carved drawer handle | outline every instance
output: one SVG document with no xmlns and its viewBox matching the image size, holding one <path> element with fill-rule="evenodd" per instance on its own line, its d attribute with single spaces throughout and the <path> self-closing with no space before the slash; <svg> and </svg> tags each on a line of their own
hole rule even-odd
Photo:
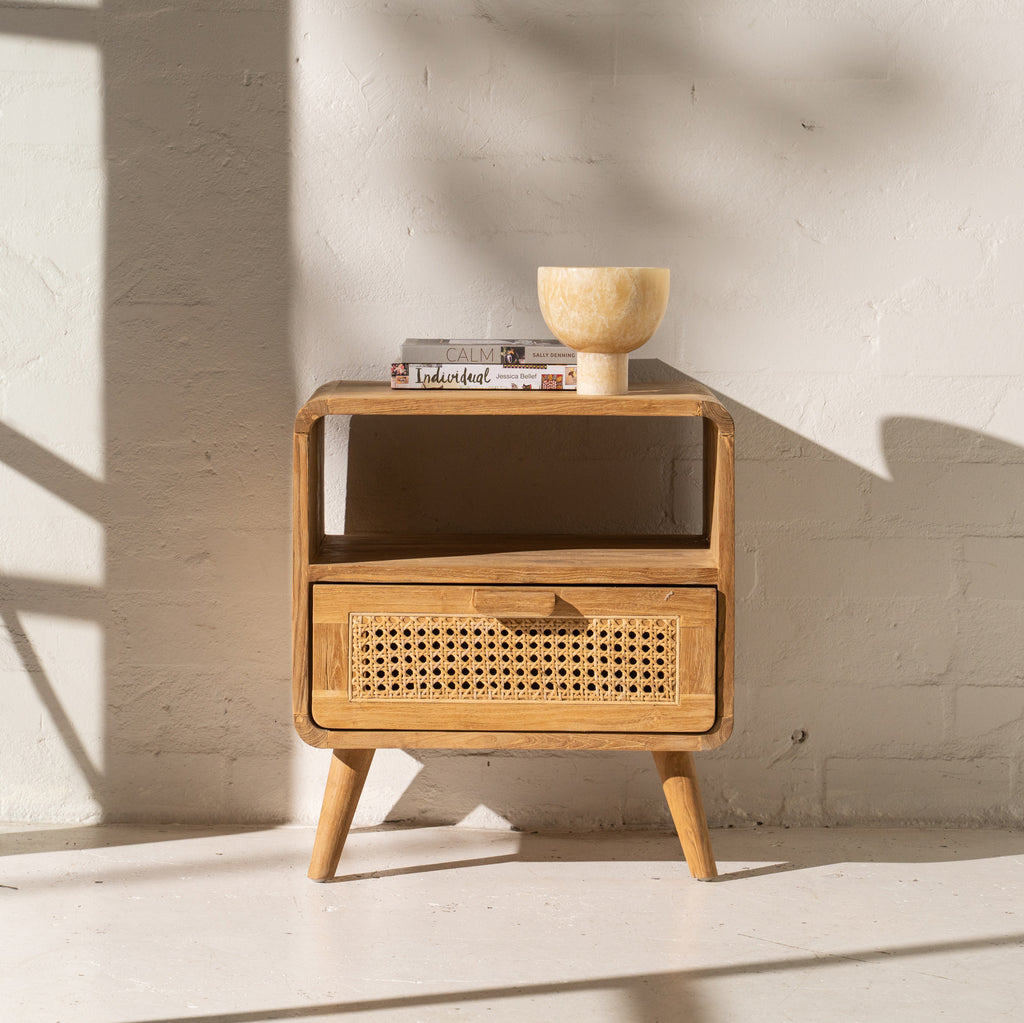
<svg viewBox="0 0 1024 1023">
<path fill-rule="evenodd" d="M 513 618 L 524 617 L 547 617 L 553 614 L 557 595 L 552 591 L 512 589 L 476 589 L 473 593 L 473 608 L 482 614 L 498 618 L 505 617 Z"/>
</svg>

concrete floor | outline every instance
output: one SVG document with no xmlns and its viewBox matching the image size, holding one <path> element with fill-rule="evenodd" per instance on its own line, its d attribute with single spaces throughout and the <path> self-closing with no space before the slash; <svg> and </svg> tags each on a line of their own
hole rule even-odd
<svg viewBox="0 0 1024 1023">
<path fill-rule="evenodd" d="M 14 1023 L 148 1023 L 194 1020 L 248 1023 L 271 1020 L 504 1020 L 723 1023 L 727 1021 L 983 1021 L 1024 1019 L 1024 833 L 1000 831 L 728 829 L 711 833 L 723 878 L 711 884 L 692 881 L 670 834 L 623 833 L 566 837 L 448 828 L 377 829 L 352 832 L 337 883 L 314 884 L 303 876 L 313 836 L 311 829 L 246 830 L 117 827 L 49 828 L 0 827 L 0 1019 Z"/>
</svg>

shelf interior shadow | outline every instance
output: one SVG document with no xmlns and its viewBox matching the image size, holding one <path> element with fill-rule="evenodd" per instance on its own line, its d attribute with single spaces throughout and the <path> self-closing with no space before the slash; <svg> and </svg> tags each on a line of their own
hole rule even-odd
<svg viewBox="0 0 1024 1023">
<path fill-rule="evenodd" d="M 357 416 L 350 418 L 344 504 L 344 532 L 390 535 L 419 534 L 511 533 L 625 535 L 700 533 L 701 527 L 702 473 L 702 433 L 699 419 L 671 420 L 639 417 Z M 328 521 L 334 520 L 329 500 Z M 332 491 L 329 465 L 328 494 Z"/>
</svg>

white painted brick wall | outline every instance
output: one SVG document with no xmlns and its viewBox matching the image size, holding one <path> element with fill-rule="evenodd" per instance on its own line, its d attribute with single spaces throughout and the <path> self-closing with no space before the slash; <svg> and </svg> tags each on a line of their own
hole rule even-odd
<svg viewBox="0 0 1024 1023">
<path fill-rule="evenodd" d="M 1024 821 L 1022 625 L 1024 621 L 1024 228 L 1021 12 L 1013 4 L 775 0 L 771 3 L 578 0 L 224 0 L 200 5 L 105 2 L 61 11 L 0 3 L 0 782 L 0 819 L 311 820 L 317 811 L 326 758 L 292 737 L 288 696 L 290 419 L 318 383 L 339 376 L 380 378 L 404 335 L 526 336 L 544 331 L 533 283 L 537 264 L 657 264 L 673 269 L 673 296 L 663 326 L 633 362 L 637 378 L 691 373 L 721 391 L 738 425 L 737 731 L 725 748 L 699 758 L 713 822 Z M 610 439 L 567 424 L 518 434 L 523 457 L 493 464 L 494 436 L 438 425 L 430 433 L 333 429 L 331 521 L 400 529 L 425 515 L 438 528 L 469 528 L 480 512 L 497 525 L 673 529 L 695 517 L 692 437 L 628 427 Z M 547 827 L 627 826 L 668 820 L 649 758 L 639 755 L 383 753 L 375 760 L 357 822 L 404 818 Z M 374 466 L 418 443 L 451 448 L 441 484 L 426 464 L 376 480 Z M 507 491 L 475 507 L 470 476 Z"/>
</svg>

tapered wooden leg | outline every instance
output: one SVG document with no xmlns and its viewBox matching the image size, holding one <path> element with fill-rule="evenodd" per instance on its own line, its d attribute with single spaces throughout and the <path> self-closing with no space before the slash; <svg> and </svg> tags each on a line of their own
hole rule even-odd
<svg viewBox="0 0 1024 1023">
<path fill-rule="evenodd" d="M 313 848 L 308 877 L 317 881 L 327 881 L 335 876 L 344 846 L 374 753 L 373 749 L 334 750 Z"/>
<path fill-rule="evenodd" d="M 701 879 L 710 879 L 718 876 L 710 841 L 707 823 L 691 752 L 668 752 L 654 751 L 653 756 L 662 781 L 664 791 L 688 867 L 692 876 Z"/>
</svg>

